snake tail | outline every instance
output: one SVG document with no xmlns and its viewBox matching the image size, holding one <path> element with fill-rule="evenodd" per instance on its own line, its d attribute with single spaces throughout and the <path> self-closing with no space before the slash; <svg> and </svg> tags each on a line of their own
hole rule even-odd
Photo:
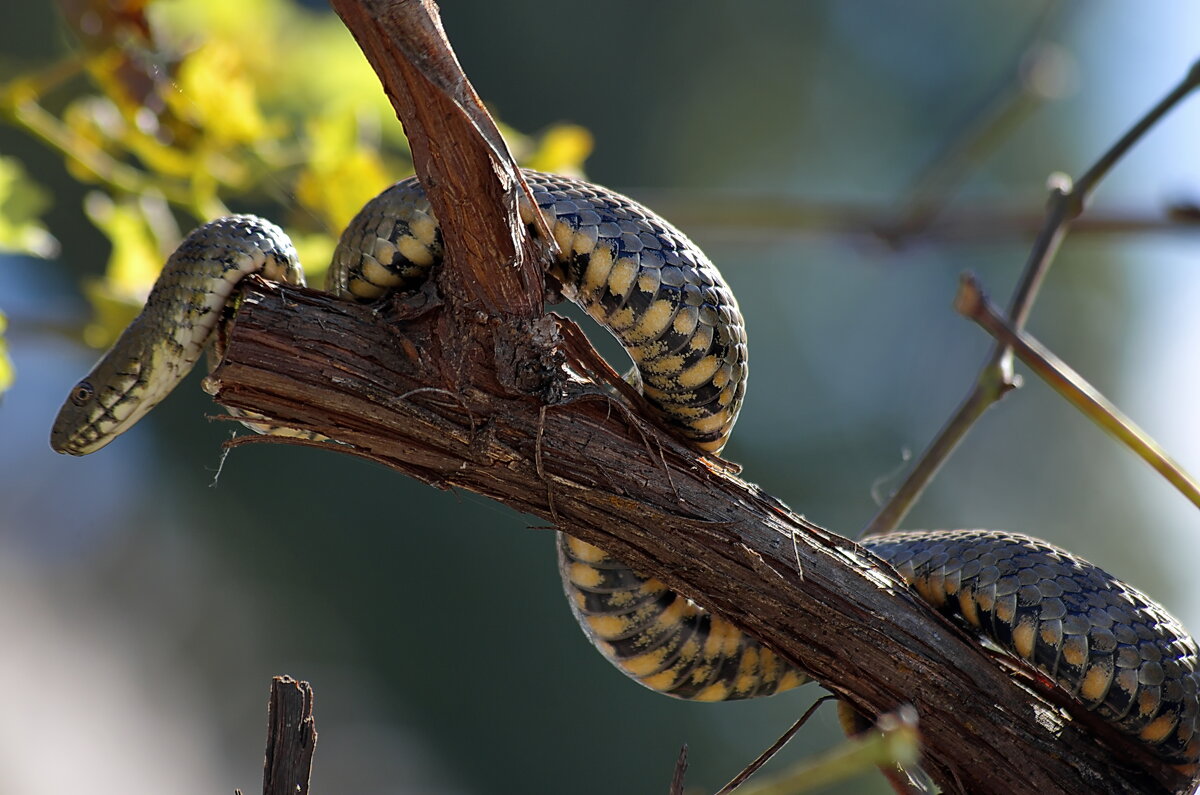
<svg viewBox="0 0 1200 795">
<path fill-rule="evenodd" d="M 865 547 L 891 564 L 926 601 L 971 632 L 989 639 L 1008 653 L 1027 662 L 1120 731 L 1134 737 L 1172 764 L 1193 765 L 1200 756 L 1200 650 L 1184 628 L 1153 600 L 1081 558 L 1037 539 L 1000 531 L 905 531 L 864 541 Z M 679 698 L 705 701 L 742 699 L 774 694 L 810 681 L 806 674 L 724 620 L 669 589 L 658 579 L 640 575 L 595 546 L 559 535 L 559 567 L 569 603 L 585 634 L 610 662 L 629 677 L 654 690 Z"/>
<path fill-rule="evenodd" d="M 51 432 L 51 447 L 62 454 L 83 455 L 96 451 L 129 428 L 168 395 L 195 365 L 206 347 L 239 280 L 254 272 L 270 280 L 304 284 L 294 246 L 280 228 L 255 216 L 237 215 L 220 218 L 192 231 L 169 258 L 148 297 L 145 308 L 124 331 L 112 347 L 72 389 L 56 419 Z"/>
</svg>

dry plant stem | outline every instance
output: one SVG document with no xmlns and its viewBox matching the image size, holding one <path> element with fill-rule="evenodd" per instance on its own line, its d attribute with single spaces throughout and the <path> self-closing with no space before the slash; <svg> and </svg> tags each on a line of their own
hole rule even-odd
<svg viewBox="0 0 1200 795">
<path fill-rule="evenodd" d="M 268 732 L 264 766 L 263 795 L 308 795 L 313 755 L 317 738 L 312 710 L 313 704 L 313 691 L 308 682 L 298 681 L 286 676 L 277 676 L 272 679 L 268 712 Z"/>
<path fill-rule="evenodd" d="M 1030 335 L 1012 328 L 986 297 L 976 279 L 970 275 L 963 275 L 955 305 L 959 312 L 977 323 L 999 341 L 1015 351 L 1016 355 L 1040 377 L 1085 415 L 1148 463 L 1196 506 L 1200 508 L 1200 488 L 1179 464 L 1166 454 L 1163 448 L 1082 377 Z"/>
<path fill-rule="evenodd" d="M 1052 187 L 1044 226 L 1034 244 L 1008 310 L 1009 325 L 1016 331 L 1023 329 L 1041 284 L 1066 233 L 1069 223 L 1081 214 L 1088 199 L 1100 181 L 1122 157 L 1166 114 L 1200 85 L 1200 61 L 1196 61 L 1183 79 L 1090 167 L 1075 184 L 1059 184 Z M 908 476 L 863 531 L 864 536 L 891 532 L 896 529 L 942 466 L 983 413 L 1019 384 L 1012 374 L 1012 347 L 998 341 L 989 359 L 981 371 L 971 392 L 914 465 Z"/>
<path fill-rule="evenodd" d="M 897 762 L 909 763 L 917 757 L 919 743 L 916 715 L 910 707 L 902 707 L 895 712 L 882 716 L 875 727 L 860 735 L 850 739 L 815 760 L 797 765 L 795 769 L 771 780 L 753 785 L 743 792 L 747 795 L 787 795 L 818 791 L 826 785 L 847 779 L 875 765 L 886 766 L 896 773 L 887 779 L 900 795 L 915 795 L 919 791 L 910 786 L 896 766 Z"/>
<path fill-rule="evenodd" d="M 761 245 L 796 240 L 810 236 L 862 238 L 865 244 L 878 237 L 881 231 L 896 227 L 888 209 L 868 204 L 808 202 L 787 196 L 718 191 L 711 192 L 634 188 L 626 190 L 683 228 L 704 229 L 703 240 L 732 239 L 742 245 Z M 1027 206 L 984 204 L 961 204 L 941 211 L 928 225 L 901 234 L 889 233 L 886 241 L 893 250 L 920 243 L 983 243 L 1033 238 L 1045 225 L 1045 211 L 1032 212 Z M 1124 236 L 1163 233 L 1194 232 L 1200 228 L 1195 201 L 1183 200 L 1155 208 L 1131 208 L 1090 213 L 1072 223 L 1072 236 Z"/>
<path fill-rule="evenodd" d="M 684 783 L 688 766 L 688 747 L 685 743 L 681 748 L 673 770 L 673 774 L 669 789 L 669 795 L 684 795 L 685 791 Z"/>
<path fill-rule="evenodd" d="M 461 277 L 441 280 L 444 291 L 481 305 L 491 317 L 512 316 L 531 321 L 542 314 L 542 255 L 525 234 L 518 218 L 514 187 L 521 184 L 519 172 L 499 133 L 461 69 L 442 28 L 436 4 L 428 0 L 330 0 L 333 7 L 354 36 L 381 81 L 409 137 L 414 166 L 426 190 L 442 230 L 448 265 L 442 272 Z M 477 209 L 480 205 L 499 208 L 491 217 L 480 219 Z"/>
</svg>

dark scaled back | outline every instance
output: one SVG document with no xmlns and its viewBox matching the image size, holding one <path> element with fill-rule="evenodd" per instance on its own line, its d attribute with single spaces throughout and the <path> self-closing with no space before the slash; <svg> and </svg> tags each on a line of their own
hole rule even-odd
<svg viewBox="0 0 1200 795">
<path fill-rule="evenodd" d="M 535 202 L 565 255 L 552 272 L 563 284 L 563 292 L 620 340 L 638 368 L 644 392 L 665 424 L 704 451 L 719 452 L 730 434 L 742 402 L 748 370 L 745 325 L 734 298 L 715 267 L 684 234 L 647 209 L 624 196 L 577 179 L 525 171 Z M 418 181 L 411 178 L 393 186 L 368 203 L 345 230 L 335 253 L 327 284 L 329 293 L 358 300 L 374 300 L 394 290 L 411 290 L 419 286 L 442 255 L 441 237 L 428 201 Z M 521 207 L 526 223 L 533 221 L 532 207 Z"/>
<path fill-rule="evenodd" d="M 1164 758 L 1180 764 L 1194 762 L 1199 754 L 1197 702 L 1200 689 L 1200 653 L 1194 640 L 1179 623 L 1150 598 L 1079 557 L 1040 540 L 1000 531 L 971 530 L 967 531 L 909 531 L 863 541 L 866 547 L 893 565 L 929 603 L 1038 668 L 1092 710 L 1124 732 L 1137 737 Z"/>
</svg>

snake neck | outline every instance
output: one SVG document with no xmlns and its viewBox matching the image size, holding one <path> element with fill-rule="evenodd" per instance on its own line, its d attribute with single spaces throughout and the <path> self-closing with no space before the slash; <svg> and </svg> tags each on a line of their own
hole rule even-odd
<svg viewBox="0 0 1200 795">
<path fill-rule="evenodd" d="M 211 340 L 225 308 L 241 280 L 252 273 L 261 273 L 265 278 L 303 285 L 303 274 L 293 246 L 281 228 L 253 215 L 235 215 L 218 219 L 191 232 L 170 257 L 149 296 L 144 309 L 84 378 L 75 385 L 56 418 L 51 435 L 51 447 L 62 454 L 83 455 L 99 450 L 138 421 L 176 387 L 196 363 Z"/>
</svg>

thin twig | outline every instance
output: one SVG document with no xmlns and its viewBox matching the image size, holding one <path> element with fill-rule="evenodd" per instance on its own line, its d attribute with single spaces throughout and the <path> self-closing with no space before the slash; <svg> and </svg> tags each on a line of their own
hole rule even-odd
<svg viewBox="0 0 1200 795">
<path fill-rule="evenodd" d="M 917 713 L 911 706 L 905 706 L 892 713 L 881 716 L 875 729 L 846 741 L 815 761 L 803 763 L 791 772 L 746 790 L 746 795 L 793 795 L 804 792 L 810 792 L 834 782 L 846 779 L 878 765 L 909 765 L 917 760 L 920 740 L 917 725 Z"/>
<path fill-rule="evenodd" d="M 1195 505 L 1200 508 L 1200 488 L 1179 464 L 1166 454 L 1163 448 L 1074 370 L 1026 332 L 1014 329 L 988 300 L 976 278 L 968 273 L 962 277 L 954 307 L 962 314 L 977 323 L 999 341 L 1014 350 L 1018 357 L 1070 403 L 1147 462 Z"/>
<path fill-rule="evenodd" d="M 832 695 L 825 695 L 815 701 L 795 723 L 779 737 L 776 741 L 725 785 L 714 795 L 729 795 L 763 766 L 783 748 L 823 703 L 837 698 Z"/>
<path fill-rule="evenodd" d="M 868 243 L 881 239 L 893 250 L 920 243 L 988 243 L 996 241 L 1026 240 L 1036 235 L 1045 226 L 1045 213 L 1024 203 L 1019 205 L 973 201 L 942 210 L 924 226 L 899 228 L 891 210 L 877 203 L 837 202 L 804 199 L 780 194 L 740 191 L 681 191 L 627 186 L 624 190 L 655 209 L 683 229 L 702 230 L 704 240 L 734 240 L 740 245 L 772 245 L 811 236 L 855 238 Z M 1090 213 L 1072 224 L 1072 235 L 1101 236 L 1193 233 L 1200 229 L 1200 216 L 1195 199 L 1186 196 L 1159 206 L 1115 208 Z"/>
<path fill-rule="evenodd" d="M 1006 75 L 1000 84 L 985 101 L 982 110 L 974 113 L 954 138 L 919 175 L 908 192 L 902 209 L 889 224 L 878 229 L 876 234 L 893 245 L 926 229 L 941 212 L 958 187 L 983 159 L 1011 136 L 1012 132 L 1046 101 L 1062 93 L 1062 72 L 1069 71 L 1068 57 L 1062 48 L 1048 42 L 1048 34 L 1057 25 L 1067 3 L 1047 3 L 1038 15 L 1025 39 L 1013 75 Z"/>
<path fill-rule="evenodd" d="M 1197 61 L 1177 85 L 1096 161 L 1074 185 L 1063 175 L 1053 175 L 1045 223 L 1030 253 L 1008 310 L 1009 323 L 1017 332 L 1023 328 L 1043 280 L 1071 221 L 1081 213 L 1088 199 L 1100 181 L 1129 149 L 1160 119 L 1200 85 L 1200 61 Z M 895 530 L 942 466 L 983 413 L 1019 384 L 1012 371 L 1012 348 L 998 341 L 966 399 L 921 456 L 906 479 L 863 531 L 863 535 L 883 534 Z"/>
</svg>

